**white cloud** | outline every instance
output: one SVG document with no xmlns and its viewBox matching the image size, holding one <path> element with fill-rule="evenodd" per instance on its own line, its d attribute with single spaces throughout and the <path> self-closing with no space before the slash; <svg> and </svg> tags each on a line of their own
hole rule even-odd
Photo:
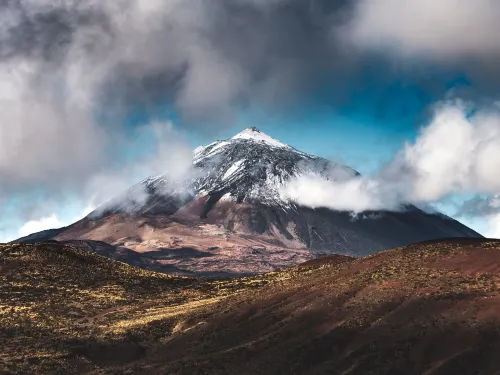
<svg viewBox="0 0 500 375">
<path fill-rule="evenodd" d="M 323 177 L 316 175 L 304 175 L 290 181 L 284 189 L 285 196 L 300 204 L 314 208 L 323 207 L 328 207 L 336 210 L 345 211 L 352 211 L 357 213 L 368 210 L 391 209 L 397 209 L 399 204 L 398 200 L 384 194 L 382 190 L 384 187 L 377 180 L 361 177 L 356 177 L 346 181 L 327 181 Z"/>
<path fill-rule="evenodd" d="M 175 130 L 171 122 L 153 122 L 141 128 L 139 133 L 148 135 L 153 141 L 147 146 L 151 149 L 143 156 L 138 156 L 135 160 L 127 162 L 126 166 L 110 171 L 106 170 L 91 176 L 85 185 L 84 195 L 86 200 L 94 207 L 98 207 L 126 190 L 139 181 L 149 176 L 164 175 L 170 182 L 179 184 L 194 177 L 192 149 L 179 132 Z M 145 191 L 140 189 L 135 191 L 133 195 L 127 198 L 135 203 L 145 201 L 148 195 Z M 123 202 L 124 206 L 128 202 Z"/>
<path fill-rule="evenodd" d="M 482 109 L 475 113 L 471 112 L 467 105 L 460 102 L 446 104 L 438 108 L 432 122 L 422 130 L 415 144 L 407 144 L 402 153 L 389 169 L 388 173 L 402 173 L 400 177 L 410 179 L 411 189 L 409 199 L 426 202 L 439 200 L 452 193 L 472 191 L 476 192 L 495 193 L 500 191 L 500 176 L 496 172 L 500 158 L 500 113 L 496 108 Z"/>
<path fill-rule="evenodd" d="M 32 220 L 27 222 L 19 229 L 18 233 L 19 237 L 27 236 L 27 235 L 49 229 L 59 228 L 63 226 L 59 220 L 56 214 L 53 214 L 47 217 L 44 217 L 38 220 Z"/>
<path fill-rule="evenodd" d="M 66 226 L 75 222 L 83 218 L 89 214 L 93 210 L 93 206 L 86 206 L 80 214 L 70 218 L 66 220 L 61 220 L 55 212 L 50 215 L 36 220 L 31 220 L 23 224 L 18 231 L 17 236 L 22 237 L 38 232 L 50 229 L 57 229 Z M 10 238 L 5 240 L 5 242 L 14 240 L 16 238 Z"/>
<path fill-rule="evenodd" d="M 346 37 L 361 47 L 389 50 L 397 54 L 409 57 L 420 57 L 452 58 L 472 56 L 484 56 L 500 54 L 500 42 L 498 38 L 500 31 L 500 25 L 497 21 L 500 17 L 500 2 L 493 0 L 385 0 L 358 0 L 355 6 L 354 16 L 346 30 Z"/>
<path fill-rule="evenodd" d="M 500 163 L 500 112 L 494 107 L 474 112 L 462 102 L 450 102 L 438 107 L 431 123 L 422 129 L 414 144 L 407 143 L 391 162 L 375 176 L 361 176 L 345 181 L 325 181 L 319 177 L 303 176 L 291 181 L 284 191 L 286 195 L 301 204 L 313 207 L 323 206 L 338 210 L 345 210 L 357 212 L 380 209 L 396 210 L 406 203 L 433 203 L 456 193 L 480 193 L 495 194 L 500 192 L 500 175 L 497 170 Z"/>
<path fill-rule="evenodd" d="M 493 238 L 500 238 L 500 195 L 494 195 L 485 197 L 477 196 L 462 203 L 462 204 L 457 214 L 467 220 L 471 220 L 475 221 L 479 218 L 484 221 L 484 228 L 483 232 L 486 237 Z"/>
<path fill-rule="evenodd" d="M 489 231 L 485 234 L 486 237 L 491 238 L 495 238 L 500 239 L 500 215 L 498 215 L 487 219 L 490 227 Z"/>
<path fill-rule="evenodd" d="M 11 64 L 0 64 L 0 117 L 2 124 L 0 128 L 0 137 L 2 144 L 0 151 L 0 178 L 3 182 L 1 190 L 12 186 L 15 190 L 21 185 L 31 186 L 34 182 L 38 184 L 52 184 L 56 178 L 62 184 L 67 184 L 68 178 L 79 180 L 76 170 L 84 177 L 100 162 L 106 135 L 91 119 L 91 110 L 83 103 L 78 103 L 56 92 L 57 82 L 50 83 L 43 95 L 27 82 L 34 80 L 39 71 L 26 64 L 16 62 Z"/>
<path fill-rule="evenodd" d="M 170 122 L 153 122 L 140 128 L 134 133 L 134 138 L 143 138 L 148 149 L 143 152 L 139 152 L 136 157 L 115 165 L 112 170 L 107 166 L 97 167 L 82 183 L 78 194 L 66 194 L 32 197 L 17 203 L 17 211 L 4 212 L 5 217 L 16 218 L 15 222 L 22 222 L 20 231 L 15 230 L 15 224 L 11 224 L 7 221 L 7 225 L 0 233 L 0 240 L 4 242 L 42 230 L 69 225 L 85 216 L 93 210 L 126 190 L 139 181 L 149 176 L 162 174 L 174 183 L 181 185 L 184 181 L 195 177 L 194 171 L 192 167 L 192 149 Z M 148 195 L 146 191 L 136 190 L 132 196 L 128 196 L 136 205 L 145 202 Z M 86 202 L 85 207 L 82 213 L 78 212 L 82 202 Z M 127 207 L 127 202 L 123 202 L 123 207 Z"/>
</svg>

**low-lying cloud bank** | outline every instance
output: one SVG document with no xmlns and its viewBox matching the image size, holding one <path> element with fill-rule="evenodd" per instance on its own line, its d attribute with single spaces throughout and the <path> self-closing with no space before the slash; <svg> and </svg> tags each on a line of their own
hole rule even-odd
<svg viewBox="0 0 500 375">
<path fill-rule="evenodd" d="M 284 193 L 297 203 L 312 207 L 326 207 L 337 210 L 347 210 L 357 213 L 369 210 L 399 210 L 406 203 L 423 204 L 437 202 L 453 194 L 460 193 L 473 193 L 496 194 L 500 192 L 500 175 L 498 171 L 500 160 L 500 108 L 495 104 L 486 109 L 478 110 L 460 100 L 442 104 L 437 107 L 432 121 L 422 129 L 415 142 L 406 144 L 390 163 L 374 176 L 358 176 L 347 179 L 327 181 L 315 175 L 302 176 L 291 181 L 285 189 Z M 473 215 L 491 215 L 500 212 L 498 198 L 470 201 L 468 208 L 464 207 L 462 214 Z"/>
</svg>

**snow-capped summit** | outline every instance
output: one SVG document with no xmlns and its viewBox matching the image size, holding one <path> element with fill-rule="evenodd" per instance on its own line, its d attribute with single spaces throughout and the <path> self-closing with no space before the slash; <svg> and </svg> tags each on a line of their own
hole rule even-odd
<svg viewBox="0 0 500 375">
<path fill-rule="evenodd" d="M 276 147 L 280 147 L 291 148 L 290 146 L 281 142 L 262 132 L 256 127 L 251 127 L 245 129 L 241 132 L 231 138 L 233 140 L 241 139 L 248 140 L 256 142 L 264 143 L 270 146 Z"/>
<path fill-rule="evenodd" d="M 203 177 L 195 181 L 195 193 L 199 196 L 223 191 L 226 201 L 244 202 L 248 203 L 258 201 L 265 204 L 289 207 L 293 205 L 282 193 L 284 186 L 290 179 L 306 173 L 314 173 L 326 175 L 331 168 L 343 168 L 353 174 L 357 173 L 349 168 L 331 163 L 327 160 L 304 153 L 267 135 L 256 128 L 252 127 L 246 129 L 229 139 L 215 142 L 203 147 L 198 147 L 194 153 L 194 166 L 204 171 Z"/>
</svg>

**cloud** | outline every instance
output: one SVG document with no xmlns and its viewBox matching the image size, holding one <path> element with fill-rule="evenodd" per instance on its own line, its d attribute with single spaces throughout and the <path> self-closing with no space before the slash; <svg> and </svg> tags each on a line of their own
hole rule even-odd
<svg viewBox="0 0 500 375">
<path fill-rule="evenodd" d="M 400 210 L 406 203 L 424 204 L 436 202 L 457 193 L 475 193 L 496 194 L 500 192 L 500 175 L 496 172 L 500 158 L 500 112 L 496 105 L 478 110 L 460 101 L 453 101 L 442 104 L 436 108 L 434 116 L 429 125 L 423 128 L 414 143 L 407 143 L 389 164 L 373 176 L 357 176 L 347 180 L 330 179 L 326 180 L 318 176 L 305 175 L 293 180 L 286 186 L 284 194 L 298 203 L 313 207 L 327 207 L 337 210 L 360 212 L 370 210 Z M 472 202 L 474 207 L 486 206 L 497 200 Z"/>
<path fill-rule="evenodd" d="M 18 234 L 21 237 L 34 233 L 49 229 L 58 228 L 63 226 L 59 220 L 56 214 L 49 215 L 51 216 L 40 218 L 42 219 L 36 220 L 28 221 L 19 229 Z"/>
<path fill-rule="evenodd" d="M 500 94 L 499 64 L 500 60 L 500 26 L 497 20 L 500 18 L 500 2 L 487 0 L 468 1 L 464 0 L 352 0 L 348 21 L 341 25 L 334 25 L 335 35 L 349 45 L 359 50 L 363 61 L 382 61 L 401 77 L 416 77 L 420 83 L 432 76 L 429 89 L 439 81 L 439 76 L 446 74 L 458 75 L 470 84 L 469 94 L 478 104 L 482 101 L 497 100 Z"/>
<path fill-rule="evenodd" d="M 141 1 L 137 0 L 97 1 L 10 0 L 0 5 L 0 114 L 2 147 L 0 151 L 0 180 L 7 182 L 0 188 L 0 194 L 43 186 L 78 188 L 98 169 L 113 165 L 121 156 L 119 149 L 123 148 L 127 137 L 123 122 L 134 109 L 152 111 L 161 103 L 166 103 L 179 113 L 182 121 L 196 119 L 208 124 L 230 120 L 236 110 L 256 103 L 273 106 L 303 92 L 321 80 L 325 71 L 341 76 L 340 71 L 352 65 L 338 41 L 330 36 L 332 23 L 342 22 L 341 11 L 349 1 L 245 0 Z"/>
<path fill-rule="evenodd" d="M 46 227 L 55 224 L 54 215 L 62 227 L 82 218 L 73 214 L 82 210 L 89 213 L 90 208 L 96 208 L 125 191 L 134 184 L 151 175 L 164 175 L 169 181 L 181 183 L 195 176 L 192 166 L 192 150 L 182 136 L 180 132 L 176 130 L 171 122 L 160 122 L 156 121 L 136 129 L 133 133 L 133 139 L 127 140 L 119 139 L 126 153 L 122 160 L 115 160 L 111 163 L 96 164 L 91 172 L 85 175 L 85 179 L 75 179 L 81 182 L 81 186 L 73 189 L 68 189 L 68 185 L 59 179 L 52 182 L 54 186 L 52 190 L 38 189 L 25 189 L 22 194 L 13 193 L 11 202 L 8 195 L 4 200 L 3 209 L 0 213 L 0 223 L 5 223 L 2 235 L 4 241 L 11 240 L 19 237 L 16 226 L 30 229 Z M 129 201 L 121 202 L 124 207 L 133 200 L 137 202 L 145 202 L 148 196 L 146 191 L 138 192 L 136 188 L 133 195 L 129 195 Z M 135 142 L 140 138 L 140 144 L 146 145 L 146 150 L 134 148 Z M 75 171 L 69 169 L 68 174 L 82 172 L 78 165 L 74 165 Z"/>
<path fill-rule="evenodd" d="M 483 196 L 476 196 L 462 203 L 459 207 L 457 211 L 457 216 L 467 217 L 471 217 L 494 216 L 500 213 L 500 196 L 497 195 L 485 197 Z"/>
<path fill-rule="evenodd" d="M 92 207 L 86 207 L 80 214 L 67 220 L 61 220 L 55 212 L 50 215 L 36 220 L 32 220 L 28 221 L 22 225 L 18 231 L 18 237 L 23 237 L 31 234 L 50 229 L 54 229 L 63 227 L 75 222 L 81 219 L 87 215 L 92 211 Z"/>
<path fill-rule="evenodd" d="M 128 142 L 123 120 L 135 109 L 150 110 L 165 102 L 179 113 L 182 121 L 196 119 L 206 124 L 231 120 L 235 111 L 253 105 L 276 107 L 294 98 L 300 98 L 328 77 L 338 84 L 362 64 L 349 44 L 379 48 L 380 41 L 401 50 L 400 45 L 437 51 L 443 48 L 494 51 L 496 30 L 496 22 L 490 22 L 498 7 L 492 1 L 480 0 L 480 6 L 452 0 L 441 2 L 416 1 L 286 0 L 193 0 L 141 1 L 137 0 L 97 1 L 10 0 L 1 4 L 0 51 L 0 137 L 4 141 L 0 150 L 0 180 L 5 181 L 0 193 L 54 186 L 78 189 L 100 169 L 113 170 Z M 456 30 L 473 24 L 482 26 L 457 36 Z M 413 34 L 425 34 L 431 29 L 433 38 L 414 39 Z M 423 23 L 429 27 L 420 30 L 416 25 Z M 437 43 L 429 47 L 424 43 Z"/>
<path fill-rule="evenodd" d="M 154 105 L 159 100 L 170 100 L 184 116 L 225 115 L 233 107 L 244 103 L 278 101 L 277 97 L 302 89 L 326 70 L 332 72 L 339 67 L 347 54 L 330 35 L 332 23 L 339 22 L 341 11 L 348 1 L 317 0 L 309 2 L 294 0 L 254 1 L 245 0 L 183 1 L 175 0 L 146 2 L 137 0 L 105 1 L 19 1 L 11 0 L 3 6 L 3 32 L 0 38 L 0 57 L 15 64 L 28 61 L 35 76 L 52 76 L 66 93 L 73 96 L 78 92 L 81 100 L 99 103 L 98 99 L 105 101 L 107 109 L 123 110 L 130 104 Z"/>
<path fill-rule="evenodd" d="M 127 162 L 123 169 L 119 167 L 111 171 L 105 170 L 100 173 L 96 173 L 86 182 L 84 196 L 88 205 L 97 207 L 127 190 L 125 198 L 121 205 L 126 209 L 127 205 L 134 206 L 143 204 L 146 200 L 148 195 L 143 186 L 136 186 L 134 190 L 128 190 L 132 185 L 146 177 L 161 175 L 167 179 L 173 186 L 185 186 L 186 182 L 196 177 L 199 172 L 193 168 L 193 152 L 180 133 L 176 130 L 171 122 L 153 122 L 140 129 L 141 134 L 147 134 L 151 140 L 149 146 L 153 150 L 142 156 L 138 156 L 135 160 Z"/>
<path fill-rule="evenodd" d="M 433 201 L 441 199 L 452 193 L 473 191 L 489 193 L 495 193 L 500 190 L 500 178 L 495 172 L 497 163 L 500 158 L 500 113 L 494 104 L 489 108 L 477 109 L 459 101 L 438 106 L 433 119 L 429 125 L 422 130 L 415 144 L 407 144 L 402 152 L 388 168 L 386 172 L 391 176 L 407 179 L 411 181 L 410 197 L 417 201 Z"/>
<path fill-rule="evenodd" d="M 98 25 L 100 21 L 92 16 L 91 12 L 79 13 L 73 18 L 69 12 L 43 3 L 9 1 L 3 3 L 1 9 L 3 21 L 0 40 L 0 137 L 2 144 L 0 151 L 0 194 L 41 185 L 78 185 L 101 162 L 108 136 L 94 120 L 92 95 L 90 88 L 91 74 L 85 79 L 83 70 L 86 64 L 79 56 L 84 45 L 92 47 L 90 36 L 84 37 L 85 31 Z"/>
<path fill-rule="evenodd" d="M 292 180 L 285 188 L 285 195 L 299 204 L 315 208 L 322 207 L 326 207 L 342 211 L 352 211 L 357 213 L 369 210 L 392 209 L 396 209 L 398 202 L 392 199 L 387 199 L 381 191 L 383 187 L 375 180 L 358 177 L 353 178 L 347 181 L 338 182 L 325 180 L 323 177 L 316 175 L 304 175 Z"/>
<path fill-rule="evenodd" d="M 484 218 L 488 226 L 488 229 L 484 236 L 491 238 L 500 238 L 500 195 L 483 196 L 476 196 L 463 202 L 457 209 L 456 216 L 468 219 Z"/>
<path fill-rule="evenodd" d="M 489 238 L 500 238 L 500 214 L 488 217 L 489 230 L 486 234 L 485 232 L 485 236 Z"/>
<path fill-rule="evenodd" d="M 500 26 L 498 22 L 500 15 L 500 3 L 489 0 L 478 0 L 473 2 L 465 0 L 357 0 L 354 10 L 354 15 L 346 31 L 347 37 L 361 47 L 373 49 L 382 49 L 406 57 L 430 57 L 440 59 L 453 59 L 467 57 L 499 56 L 500 52 L 500 42 L 497 37 L 500 32 Z"/>
</svg>

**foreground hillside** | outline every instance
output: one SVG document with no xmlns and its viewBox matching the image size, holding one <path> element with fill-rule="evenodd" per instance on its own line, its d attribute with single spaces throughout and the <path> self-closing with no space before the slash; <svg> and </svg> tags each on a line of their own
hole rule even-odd
<svg viewBox="0 0 500 375">
<path fill-rule="evenodd" d="M 361 259 L 337 256 L 307 262 L 301 266 L 252 278 L 212 281 L 172 277 L 144 271 L 74 247 L 59 244 L 7 245 L 0 247 L 0 373 L 183 374 L 440 374 L 494 374 L 500 370 L 500 242 L 474 239 L 422 243 L 384 252 Z"/>
</svg>

